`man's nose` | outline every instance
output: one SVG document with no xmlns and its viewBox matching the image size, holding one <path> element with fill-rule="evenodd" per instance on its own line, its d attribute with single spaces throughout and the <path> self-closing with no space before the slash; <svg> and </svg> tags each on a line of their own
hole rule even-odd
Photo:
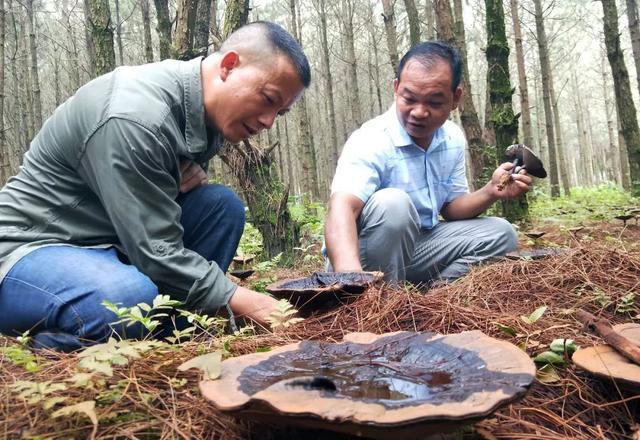
<svg viewBox="0 0 640 440">
<path fill-rule="evenodd" d="M 261 115 L 258 119 L 258 121 L 264 128 L 269 129 L 272 127 L 277 116 L 277 112 L 271 112 Z"/>
<path fill-rule="evenodd" d="M 425 118 L 429 116 L 429 111 L 428 106 L 420 104 L 416 104 L 412 109 L 411 113 L 413 117 L 417 119 L 421 119 Z"/>
</svg>

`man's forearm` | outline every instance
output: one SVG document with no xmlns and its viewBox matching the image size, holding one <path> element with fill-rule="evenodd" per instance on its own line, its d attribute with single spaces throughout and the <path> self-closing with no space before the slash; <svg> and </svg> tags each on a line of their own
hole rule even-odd
<svg viewBox="0 0 640 440">
<path fill-rule="evenodd" d="M 462 220 L 476 217 L 488 209 L 498 199 L 492 195 L 491 191 L 485 186 L 472 193 L 461 196 L 449 203 L 442 213 L 445 219 L 449 221 L 454 220 Z"/>
<path fill-rule="evenodd" d="M 325 226 L 325 232 L 327 252 L 334 270 L 338 272 L 343 271 L 362 271 L 359 255 L 358 241 L 356 223 L 355 219 L 346 219 L 334 214 L 329 217 Z"/>
</svg>

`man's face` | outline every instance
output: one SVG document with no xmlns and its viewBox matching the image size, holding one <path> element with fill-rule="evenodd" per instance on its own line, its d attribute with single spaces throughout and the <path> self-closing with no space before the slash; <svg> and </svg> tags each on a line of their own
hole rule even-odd
<svg viewBox="0 0 640 440">
<path fill-rule="evenodd" d="M 394 80 L 394 95 L 397 115 L 401 124 L 416 143 L 423 148 L 428 148 L 436 130 L 443 125 L 449 116 L 450 112 L 457 107 L 462 91 L 460 87 L 452 91 L 452 72 L 448 63 L 444 61 L 437 61 L 433 66 L 427 67 L 414 59 L 410 59 L 405 65 L 400 78 Z"/>
<path fill-rule="evenodd" d="M 241 63 L 237 53 L 230 53 L 223 56 L 219 75 L 216 79 L 217 83 L 215 88 L 205 88 L 204 103 L 208 125 L 216 127 L 229 142 L 238 142 L 272 126 L 277 116 L 285 114 L 299 98 L 305 89 L 294 68 L 286 58 L 278 57 L 270 62 Z"/>
</svg>

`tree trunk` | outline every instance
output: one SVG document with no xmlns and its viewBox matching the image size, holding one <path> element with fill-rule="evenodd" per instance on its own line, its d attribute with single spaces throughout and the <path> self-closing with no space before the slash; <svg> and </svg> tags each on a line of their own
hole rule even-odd
<svg viewBox="0 0 640 440">
<path fill-rule="evenodd" d="M 71 84 L 69 84 L 69 89 L 75 91 L 81 86 L 80 75 L 81 68 L 80 67 L 78 46 L 76 40 L 77 40 L 71 21 L 71 8 L 69 7 L 68 0 L 64 0 L 63 3 L 63 9 L 65 20 L 65 24 L 69 41 L 71 45 L 70 55 L 71 59 L 71 65 L 69 71 L 69 76 L 71 80 Z"/>
<path fill-rule="evenodd" d="M 309 122 L 307 110 L 307 101 L 304 93 L 296 105 L 294 112 L 296 118 L 298 129 L 298 141 L 301 154 L 300 158 L 302 167 L 302 184 L 304 192 L 308 192 L 313 200 L 318 200 L 320 197 L 318 182 L 317 163 L 313 146 L 312 139 L 309 127 Z M 301 35 L 298 28 L 298 24 L 296 6 L 296 0 L 290 0 L 289 4 L 291 16 L 291 32 L 295 39 L 301 42 Z"/>
<path fill-rule="evenodd" d="M 467 141 L 470 160 L 470 185 L 473 189 L 477 189 L 484 185 L 491 176 L 494 167 L 486 165 L 491 163 L 490 152 L 485 148 L 485 144 L 482 138 L 482 130 L 472 97 L 472 93 L 468 70 L 464 26 L 462 19 L 462 5 L 459 0 L 455 0 L 456 14 L 455 24 L 449 0 L 435 0 L 436 24 L 438 38 L 457 48 L 461 54 L 463 69 L 462 85 L 463 91 L 463 100 L 460 107 L 460 117 Z M 485 158 L 488 153 L 489 157 Z"/>
<path fill-rule="evenodd" d="M 555 143 L 557 153 L 558 169 L 558 176 L 565 196 L 570 195 L 570 189 L 568 177 L 568 170 L 565 152 L 565 147 L 562 134 L 562 127 L 560 123 L 560 116 L 554 84 L 553 76 L 553 72 L 549 71 L 550 96 L 552 105 L 554 125 Z"/>
<path fill-rule="evenodd" d="M 615 0 L 602 0 L 604 16 L 604 28 L 605 44 L 614 82 L 616 102 L 623 137 L 626 145 L 630 168 L 631 189 L 634 194 L 640 193 L 640 133 L 638 125 L 635 106 L 632 97 L 628 72 L 624 61 L 622 48 L 620 46 L 620 39 L 617 19 L 618 15 Z"/>
<path fill-rule="evenodd" d="M 198 0 L 178 0 L 178 3 L 176 19 L 175 36 L 172 49 L 172 57 L 176 59 L 185 60 L 191 59 L 194 55 L 193 50 L 193 46 L 195 26 L 196 13 L 198 6 Z"/>
<path fill-rule="evenodd" d="M 212 0 L 199 0 L 198 2 L 195 27 L 194 50 L 196 55 L 206 56 L 209 48 L 210 32 L 210 24 L 211 16 Z"/>
<path fill-rule="evenodd" d="M 375 37 L 378 33 L 376 32 L 375 25 L 373 5 L 370 5 L 369 15 L 371 23 L 369 27 L 369 44 L 373 51 L 373 64 L 374 84 L 376 93 L 377 107 L 378 109 L 377 114 L 382 113 L 382 102 L 380 82 L 380 72 L 379 65 L 380 67 L 378 47 L 379 39 Z"/>
<path fill-rule="evenodd" d="M 355 39 L 353 25 L 354 7 L 353 0 L 342 0 L 344 32 L 344 36 L 346 47 L 346 62 L 349 81 L 349 104 L 351 108 L 352 122 L 351 128 L 359 127 L 363 122 L 361 114 L 360 94 L 359 90 L 357 74 L 357 61 L 355 49 Z"/>
<path fill-rule="evenodd" d="M 149 0 L 140 0 L 140 5 L 142 17 L 143 26 L 144 42 L 144 53 L 146 63 L 151 63 L 154 61 L 153 57 L 153 53 L 151 32 L 150 7 Z"/>
<path fill-rule="evenodd" d="M 633 55 L 636 71 L 636 78 L 639 91 L 640 91 L 640 22 L 638 12 L 637 0 L 626 0 L 628 21 L 632 46 Z"/>
<path fill-rule="evenodd" d="M 410 38 L 410 46 L 413 47 L 421 42 L 420 27 L 420 22 L 419 15 L 417 10 L 416 5 L 414 0 L 404 0 L 405 7 L 409 24 Z"/>
<path fill-rule="evenodd" d="M 501 162 L 506 161 L 505 152 L 506 147 L 517 142 L 518 132 L 518 117 L 513 113 L 512 100 L 513 91 L 510 80 L 508 59 L 509 55 L 509 48 L 506 37 L 502 0 L 485 0 L 486 8 L 486 18 L 487 40 L 486 56 L 488 64 L 489 91 L 492 110 L 490 120 L 494 128 L 496 136 L 496 158 Z M 526 194 L 519 198 L 511 200 L 503 200 L 502 206 L 503 216 L 510 221 L 526 220 L 528 216 L 528 206 Z"/>
<path fill-rule="evenodd" d="M 542 12 L 541 0 L 534 0 L 535 8 L 535 16 L 539 55 L 542 80 L 542 87 L 548 150 L 549 158 L 549 162 L 548 166 L 551 192 L 552 197 L 558 197 L 560 193 L 557 152 L 554 135 L 554 128 L 551 98 L 551 85 L 550 72 L 551 70 L 549 58 L 547 41 Z"/>
<path fill-rule="evenodd" d="M 84 31 L 88 62 L 89 75 L 89 79 L 96 77 L 96 50 L 91 34 L 91 28 L 92 28 L 90 16 L 91 13 L 89 9 L 89 0 L 83 0 L 83 7 L 85 22 L 85 27 Z"/>
<path fill-rule="evenodd" d="M 24 108 L 26 112 L 26 118 L 22 120 L 27 122 L 27 136 L 25 144 L 25 151 L 28 149 L 31 141 L 35 135 L 36 130 L 35 125 L 33 98 L 33 92 L 32 81 L 30 75 L 28 62 L 22 62 L 19 66 L 25 87 L 24 99 L 25 103 Z M 28 29 L 24 29 L 20 39 L 21 53 L 26 54 L 28 53 L 29 42 Z"/>
<path fill-rule="evenodd" d="M 36 24 L 33 9 L 33 0 L 26 0 L 27 22 L 27 29 L 29 36 L 30 69 L 31 75 L 32 94 L 33 124 L 33 131 L 34 133 L 38 131 L 42 125 L 42 111 L 41 94 L 38 67 L 38 59 L 35 29 Z"/>
<path fill-rule="evenodd" d="M 521 115 L 521 125 L 523 133 L 523 142 L 531 148 L 534 148 L 531 126 L 531 119 L 529 105 L 528 89 L 523 46 L 519 14 L 519 5 L 518 0 L 511 0 L 510 2 L 513 24 L 516 54 L 516 60 L 518 72 Z"/>
<path fill-rule="evenodd" d="M 120 0 L 114 0 L 116 22 L 115 31 L 116 43 L 118 50 L 118 58 L 117 65 L 124 65 L 123 53 L 122 32 L 122 27 L 120 11 Z"/>
<path fill-rule="evenodd" d="M 210 21 L 210 34 L 213 36 L 214 40 L 213 46 L 213 50 L 217 50 L 218 46 L 217 42 L 218 43 L 220 39 L 220 33 L 217 16 L 218 8 L 217 0 L 211 0 Z"/>
<path fill-rule="evenodd" d="M 397 42 L 397 37 L 395 13 L 393 0 L 382 0 L 383 8 L 383 17 L 385 28 L 387 42 L 387 46 L 389 53 L 390 63 L 395 77 L 399 61 Z"/>
<path fill-rule="evenodd" d="M 579 141 L 579 152 L 577 158 L 582 158 L 580 165 L 580 174 L 582 177 L 582 182 L 578 182 L 578 175 L 575 183 L 579 186 L 593 186 L 596 182 L 596 178 L 599 174 L 595 168 L 593 147 L 590 141 L 583 116 L 587 114 L 583 103 L 581 90 L 575 71 L 572 67 L 571 76 L 575 99 L 575 109 L 574 107 L 576 121 L 577 137 Z"/>
<path fill-rule="evenodd" d="M 609 149 L 605 155 L 605 159 L 602 163 L 605 165 L 607 173 L 606 174 L 609 180 L 620 183 L 625 190 L 630 190 L 630 185 L 629 176 L 621 173 L 620 149 L 616 140 L 616 122 L 613 115 L 618 113 L 615 109 L 615 103 L 612 103 L 609 93 L 610 89 L 607 72 L 609 68 L 606 64 L 605 58 L 607 58 L 603 52 L 601 67 L 602 83 L 602 89 L 605 107 L 607 124 L 607 128 L 609 143 Z"/>
<path fill-rule="evenodd" d="M 433 0 L 425 0 L 426 35 L 427 40 L 433 40 L 435 37 L 435 32 L 436 28 L 435 23 L 435 16 L 434 9 Z"/>
<path fill-rule="evenodd" d="M 157 25 L 156 29 L 158 34 L 159 42 L 160 61 L 171 57 L 171 47 L 172 43 L 171 34 L 171 27 L 172 25 L 169 12 L 168 0 L 154 0 L 157 18 Z"/>
<path fill-rule="evenodd" d="M 293 256 L 293 247 L 298 244 L 300 227 L 292 219 L 287 205 L 289 192 L 289 186 L 285 186 L 277 176 L 277 169 L 271 157 L 272 145 L 267 150 L 251 146 L 248 141 L 238 145 L 232 145 L 227 142 L 219 155 L 222 160 L 234 175 L 246 201 L 254 225 L 262 234 L 265 257 L 270 258 L 282 252 L 286 260 L 290 260 Z M 225 12 L 224 37 L 247 22 L 249 7 L 249 0 L 227 0 Z"/>
<path fill-rule="evenodd" d="M 314 0 L 314 5 L 319 16 L 320 28 L 320 40 L 323 66 L 325 71 L 324 80 L 327 98 L 328 116 L 329 127 L 331 158 L 330 164 L 331 169 L 335 169 L 339 152 L 337 133 L 335 102 L 333 87 L 333 83 L 327 33 L 326 0 Z"/>
<path fill-rule="evenodd" d="M 5 130 L 4 117 L 5 85 L 5 57 L 6 23 L 5 19 L 6 13 L 4 0 L 0 0 L 0 188 L 3 186 L 11 175 L 11 168 L 9 159 L 10 155 L 7 147 Z"/>
<path fill-rule="evenodd" d="M 111 28 L 111 20 L 109 4 L 109 0 L 85 0 L 86 8 L 88 15 L 88 22 L 91 40 L 95 51 L 95 57 L 96 75 L 99 76 L 111 71 L 116 67 L 113 37 L 113 32 Z"/>
</svg>

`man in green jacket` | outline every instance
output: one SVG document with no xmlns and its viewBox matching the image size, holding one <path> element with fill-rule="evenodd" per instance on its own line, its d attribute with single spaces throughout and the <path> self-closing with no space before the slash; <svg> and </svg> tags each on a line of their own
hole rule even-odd
<svg viewBox="0 0 640 440">
<path fill-rule="evenodd" d="M 224 139 L 236 143 L 272 125 L 276 117 L 287 112 L 310 83 L 309 63 L 298 43 L 277 24 L 258 21 L 237 30 L 210 56 L 185 62 L 172 60 L 141 66 L 119 68 L 86 84 L 54 112 L 33 140 L 20 171 L 0 192 L 0 332 L 15 335 L 30 329 L 36 346 L 73 350 L 93 341 L 103 341 L 115 330 L 123 336 L 132 336 L 131 330 L 111 325 L 118 318 L 101 304 L 103 299 L 129 307 L 141 302 L 150 303 L 160 293 L 184 301 L 187 308 L 212 313 L 225 308 L 263 324 L 277 303 L 273 298 L 235 285 L 225 275 L 244 228 L 244 206 L 232 191 L 220 185 L 209 185 L 203 165 L 221 148 Z"/>
</svg>

